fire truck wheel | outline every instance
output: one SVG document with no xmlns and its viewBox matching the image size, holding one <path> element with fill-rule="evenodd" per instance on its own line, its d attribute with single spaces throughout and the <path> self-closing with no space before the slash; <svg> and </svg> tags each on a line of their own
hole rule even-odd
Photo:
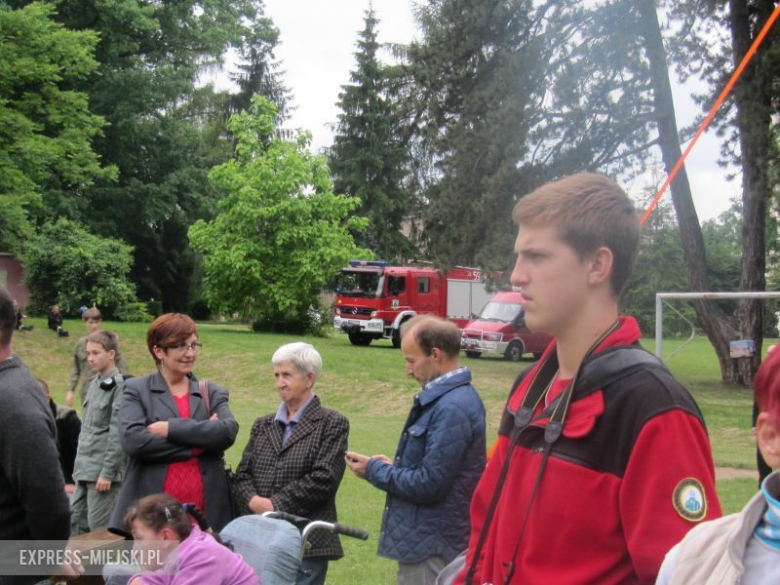
<svg viewBox="0 0 780 585">
<path fill-rule="evenodd" d="M 371 343 L 372 339 L 371 337 L 362 333 L 349 333 L 348 336 L 350 341 L 353 345 L 360 346 L 367 346 Z"/>
<path fill-rule="evenodd" d="M 521 360 L 524 349 L 522 343 L 516 340 L 511 342 L 507 348 L 505 354 L 505 358 L 510 361 L 516 362 Z"/>
<path fill-rule="evenodd" d="M 481 357 L 481 352 L 473 351 L 466 351 L 465 353 L 468 358 L 476 359 Z"/>
<path fill-rule="evenodd" d="M 397 349 L 401 347 L 400 327 L 399 329 L 394 330 L 391 340 L 392 340 L 392 346 Z"/>
</svg>

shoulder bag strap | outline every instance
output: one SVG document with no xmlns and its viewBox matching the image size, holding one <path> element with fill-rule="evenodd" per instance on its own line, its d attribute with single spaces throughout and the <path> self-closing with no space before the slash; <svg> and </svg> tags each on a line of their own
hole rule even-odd
<svg viewBox="0 0 780 585">
<path fill-rule="evenodd" d="M 208 382 L 207 380 L 198 380 L 198 387 L 201 394 L 201 397 L 205 404 L 208 416 L 211 417 L 210 399 L 209 395 Z"/>
</svg>

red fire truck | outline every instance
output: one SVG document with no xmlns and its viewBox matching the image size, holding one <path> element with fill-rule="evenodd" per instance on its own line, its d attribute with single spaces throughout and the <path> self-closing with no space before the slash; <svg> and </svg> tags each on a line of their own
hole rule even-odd
<svg viewBox="0 0 780 585">
<path fill-rule="evenodd" d="M 417 314 L 434 314 L 453 321 L 462 329 L 474 315 L 479 312 L 491 296 L 486 290 L 481 269 L 457 267 L 443 274 L 432 267 L 416 266 L 391 266 L 388 262 L 354 260 L 337 274 L 334 327 L 348 334 L 351 343 L 355 345 L 369 345 L 373 339 L 391 339 L 394 347 L 400 347 L 400 326 L 406 320 Z"/>
</svg>

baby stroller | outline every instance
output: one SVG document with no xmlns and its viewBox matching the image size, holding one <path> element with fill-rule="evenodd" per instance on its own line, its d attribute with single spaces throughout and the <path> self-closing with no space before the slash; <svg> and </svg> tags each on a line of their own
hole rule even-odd
<svg viewBox="0 0 780 585">
<path fill-rule="evenodd" d="M 368 532 L 337 523 L 309 519 L 287 513 L 274 511 L 258 515 L 248 515 L 237 518 L 224 527 L 220 534 L 221 538 L 232 546 L 234 551 L 242 555 L 245 560 L 255 571 L 264 585 L 295 585 L 302 560 L 307 548 L 309 534 L 315 530 L 326 530 L 346 536 L 367 540 Z"/>
</svg>

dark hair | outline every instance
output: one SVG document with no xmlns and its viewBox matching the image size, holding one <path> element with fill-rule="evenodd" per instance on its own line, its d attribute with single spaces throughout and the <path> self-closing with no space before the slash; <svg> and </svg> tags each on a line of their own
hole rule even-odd
<svg viewBox="0 0 780 585">
<path fill-rule="evenodd" d="M 165 350 L 180 343 L 184 343 L 193 334 L 197 335 L 197 328 L 194 322 L 189 316 L 178 313 L 166 313 L 154 320 L 147 332 L 147 346 L 150 353 L 159 366 L 160 360 L 154 355 L 154 346 Z"/>
<path fill-rule="evenodd" d="M 40 378 L 36 378 L 36 380 L 46 396 L 50 396 L 50 392 L 49 387 L 47 382 Z"/>
<path fill-rule="evenodd" d="M 95 307 L 93 307 L 88 309 L 82 313 L 82 320 L 85 321 L 92 319 L 98 320 L 102 321 L 102 315 L 100 311 Z"/>
<path fill-rule="evenodd" d="M 96 331 L 87 336 L 87 342 L 101 345 L 106 351 L 118 351 L 118 338 L 114 333 L 103 330 Z"/>
<path fill-rule="evenodd" d="M 610 283 L 614 295 L 618 297 L 630 277 L 637 258 L 640 233 L 639 218 L 630 199 L 615 182 L 604 176 L 593 173 L 580 173 L 544 185 L 519 200 L 513 211 L 513 220 L 520 226 L 550 226 L 558 230 L 560 239 L 576 251 L 580 258 L 584 258 L 604 245 L 613 253 L 613 264 Z"/>
<path fill-rule="evenodd" d="M 0 286 L 0 347 L 6 347 L 10 345 L 16 324 L 17 317 L 12 298 L 6 289 Z"/>
<path fill-rule="evenodd" d="M 132 503 L 124 517 L 124 522 L 128 532 L 132 531 L 132 523 L 137 520 L 148 526 L 156 532 L 161 531 L 166 524 L 176 533 L 180 540 L 184 540 L 190 535 L 192 527 L 190 516 L 195 519 L 200 529 L 205 532 L 210 532 L 217 542 L 230 548 L 217 534 L 212 532 L 209 524 L 203 512 L 195 504 L 187 503 L 183 504 L 173 496 L 163 493 L 158 493 L 140 499 Z"/>
<path fill-rule="evenodd" d="M 767 413 L 772 423 L 776 425 L 780 424 L 780 347 L 777 347 L 770 351 L 766 358 L 762 363 L 754 379 L 754 385 L 755 399 L 759 407 L 759 411 Z"/>
<path fill-rule="evenodd" d="M 416 315 L 402 324 L 400 332 L 402 338 L 411 331 L 416 342 L 426 356 L 431 355 L 433 347 L 437 348 L 445 354 L 450 359 L 457 358 L 460 350 L 460 331 L 454 323 L 432 315 Z"/>
</svg>

